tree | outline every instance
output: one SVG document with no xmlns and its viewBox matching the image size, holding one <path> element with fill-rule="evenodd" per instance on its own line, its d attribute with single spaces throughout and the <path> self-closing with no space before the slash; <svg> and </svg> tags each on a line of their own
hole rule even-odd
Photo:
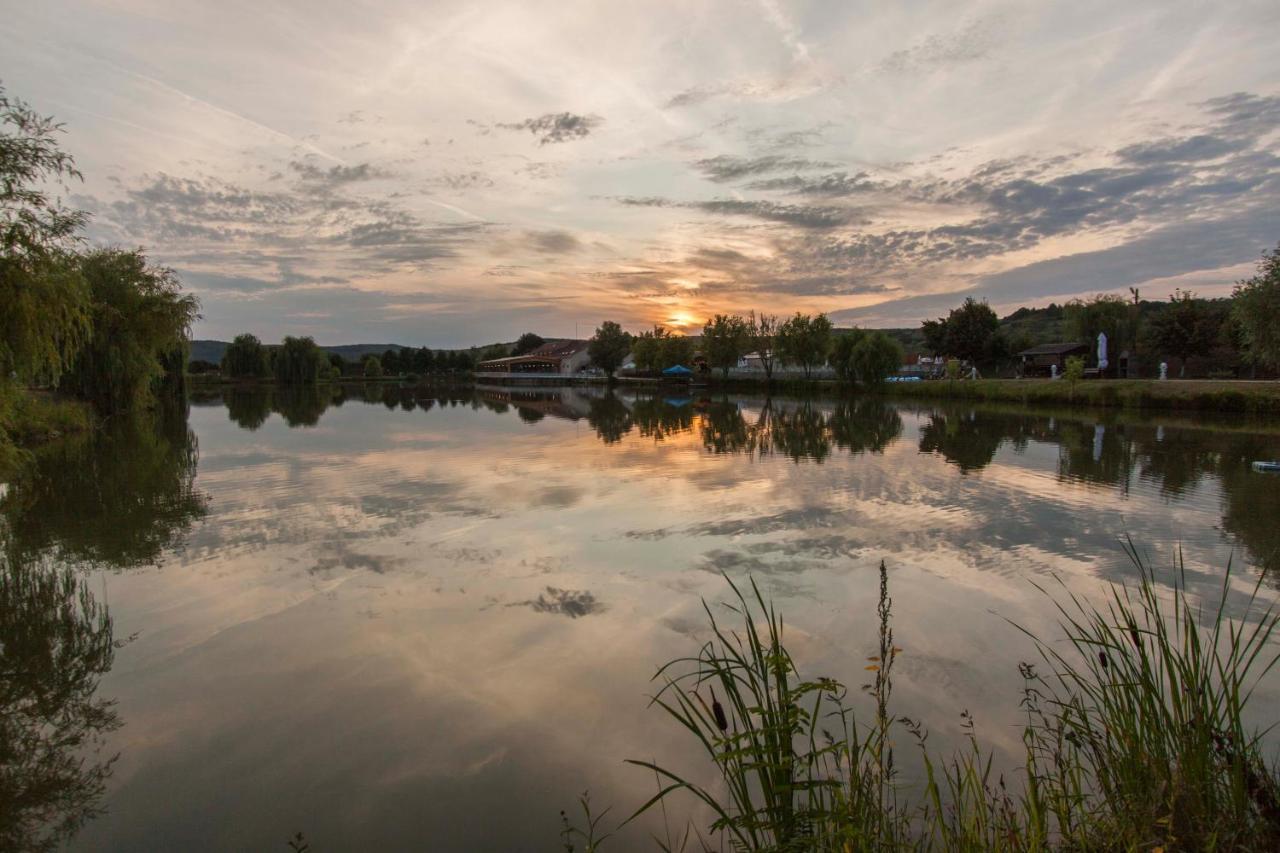
<svg viewBox="0 0 1280 853">
<path fill-rule="evenodd" d="M 882 331 L 876 330 L 863 335 L 853 348 L 849 361 L 853 373 L 861 384 L 878 387 L 889 376 L 895 373 L 902 365 L 904 354 L 902 346 Z"/>
<path fill-rule="evenodd" d="M 661 364 L 663 357 L 662 344 L 670 335 L 666 329 L 660 326 L 656 326 L 651 330 L 647 330 L 641 333 L 633 339 L 631 352 L 637 369 L 644 372 L 654 372 L 662 368 Z"/>
<path fill-rule="evenodd" d="M 322 371 L 328 367 L 328 361 L 324 353 L 315 343 L 311 337 L 299 337 L 287 336 L 275 354 L 274 364 L 277 381 L 283 384 L 315 384 L 322 377 Z"/>
<path fill-rule="evenodd" d="M 980 302 L 969 296 L 961 306 L 951 311 L 946 321 L 946 353 L 976 364 L 990 364 L 1000 356 L 1004 347 L 999 334 L 999 318 L 986 302 Z"/>
<path fill-rule="evenodd" d="M 838 378 L 844 381 L 854 380 L 857 376 L 852 363 L 853 351 L 867 333 L 856 327 L 835 336 L 829 361 L 836 372 Z"/>
<path fill-rule="evenodd" d="M 748 322 L 740 316 L 718 315 L 704 325 L 702 344 L 703 354 L 710 366 L 721 370 L 723 378 L 727 380 L 730 369 L 736 366 L 750 344 L 751 332 Z"/>
<path fill-rule="evenodd" d="M 390 375 L 397 375 L 402 372 L 402 368 L 398 351 L 394 349 L 386 349 L 379 359 L 383 371 Z"/>
<path fill-rule="evenodd" d="M 1107 334 L 1109 352 L 1119 352 L 1132 347 L 1136 340 L 1138 330 L 1136 324 L 1138 316 L 1129 301 L 1117 295 L 1100 294 L 1088 300 L 1076 299 L 1069 302 L 1064 306 L 1064 324 L 1067 335 L 1072 339 L 1089 345 L 1091 350 L 1095 349 L 1099 333 Z"/>
<path fill-rule="evenodd" d="M 269 374 L 269 363 L 268 352 L 257 337 L 248 333 L 237 336 L 228 346 L 223 355 L 221 366 L 222 372 L 227 376 L 233 378 L 263 378 Z"/>
<path fill-rule="evenodd" d="M 56 383 L 92 332 L 88 289 L 70 252 L 79 242 L 78 232 L 88 216 L 81 211 L 65 209 L 47 193 L 49 184 L 80 176 L 70 155 L 60 150 L 56 140 L 62 126 L 32 111 L 23 101 L 9 98 L 0 86 L 0 307 L 0 386 L 14 374 L 19 381 Z"/>
<path fill-rule="evenodd" d="M 662 338 L 658 347 L 660 365 L 659 369 L 665 369 L 677 365 L 689 366 L 692 362 L 695 354 L 692 340 L 686 336 L 673 334 Z"/>
<path fill-rule="evenodd" d="M 777 346 L 779 354 L 786 363 L 802 366 L 806 380 L 811 378 L 812 369 L 823 364 L 826 360 L 832 345 L 832 326 L 825 313 L 814 316 L 797 313 L 792 317 L 780 325 L 777 335 Z"/>
<path fill-rule="evenodd" d="M 435 367 L 435 360 L 433 352 L 425 346 L 414 351 L 413 356 L 413 368 L 415 372 L 424 375 L 432 372 Z"/>
<path fill-rule="evenodd" d="M 194 296 L 182 293 L 182 287 L 172 269 L 151 265 L 140 250 L 99 249 L 80 257 L 78 265 L 91 293 L 92 340 L 81 349 L 59 387 L 88 400 L 107 413 L 149 406 L 155 399 L 155 390 L 166 372 L 165 362 L 171 353 L 188 345 L 190 326 L 198 316 L 198 302 Z"/>
<path fill-rule="evenodd" d="M 777 316 L 762 313 L 758 315 L 753 310 L 749 322 L 749 330 L 750 346 L 756 354 L 764 371 L 767 383 L 771 381 L 776 358 L 777 333 L 779 325 L 779 320 Z"/>
<path fill-rule="evenodd" d="M 1085 364 L 1084 359 L 1078 356 L 1073 356 L 1066 359 L 1063 376 L 1070 386 L 1070 396 L 1074 397 L 1074 391 L 1077 383 L 1083 379 L 1084 375 Z"/>
<path fill-rule="evenodd" d="M 546 340 L 533 332 L 526 332 L 517 340 L 511 352 L 511 355 L 518 356 L 526 354 L 544 345 Z"/>
<path fill-rule="evenodd" d="M 380 378 L 383 374 L 383 366 L 381 360 L 373 354 L 365 355 L 362 361 L 362 375 L 366 378 Z"/>
<path fill-rule="evenodd" d="M 1179 377 L 1185 377 L 1186 363 L 1190 357 L 1205 355 L 1210 351 L 1219 337 L 1221 318 L 1209 310 L 1204 300 L 1197 299 L 1193 292 L 1177 290 L 1170 298 L 1170 303 L 1148 321 L 1148 332 L 1151 345 L 1159 352 L 1167 353 L 1181 360 Z"/>
<path fill-rule="evenodd" d="M 922 322 L 921 330 L 925 343 L 925 349 L 935 357 L 950 354 L 947 352 L 948 340 L 947 335 L 948 329 L 946 317 L 935 320 L 926 320 Z"/>
<path fill-rule="evenodd" d="M 604 371 L 611 381 L 616 371 L 621 365 L 631 350 L 631 335 L 624 331 L 618 323 L 606 320 L 596 331 L 588 346 L 588 355 L 595 366 Z"/>
<path fill-rule="evenodd" d="M 1232 316 L 1239 333 L 1246 358 L 1254 364 L 1280 371 L 1280 319 L 1280 244 L 1276 249 L 1264 252 L 1255 276 L 1238 284 L 1233 293 Z"/>
</svg>

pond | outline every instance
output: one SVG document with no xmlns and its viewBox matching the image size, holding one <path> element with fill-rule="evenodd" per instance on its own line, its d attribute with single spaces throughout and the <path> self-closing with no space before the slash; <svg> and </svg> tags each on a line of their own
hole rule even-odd
<svg viewBox="0 0 1280 853">
<path fill-rule="evenodd" d="M 1280 457 L 1280 425 L 1179 416 L 893 404 L 874 399 L 800 399 L 486 387 L 435 390 L 374 387 L 224 390 L 141 423 L 119 422 L 40 453 L 30 473 L 0 489 L 0 516 L 9 552 L 26 564 L 73 567 L 93 605 L 109 608 L 111 621 L 68 618 L 55 589 L 42 613 L 8 611 L 3 637 L 57 634 L 67 655 L 4 700 L 17 708 L 22 689 L 61 697 L 60 720 L 102 748 L 81 764 L 65 743 L 27 744 L 39 761 L 63 763 L 42 816 L 64 822 L 74 850 L 287 850 L 286 839 L 302 830 L 314 849 L 558 850 L 559 813 L 589 789 L 592 805 L 622 819 L 656 791 L 653 776 L 623 762 L 634 757 L 706 774 L 686 735 L 647 702 L 656 668 L 707 639 L 703 599 L 718 608 L 733 581 L 753 578 L 784 614 L 789 646 L 805 672 L 859 684 L 875 644 L 879 562 L 887 565 L 897 645 L 894 709 L 923 719 L 939 744 L 957 739 L 967 709 L 983 742 L 1013 756 L 1019 740 L 1020 663 L 1033 649 L 1012 622 L 1053 637 L 1054 605 L 1036 586 L 1061 582 L 1086 597 L 1134 577 L 1126 536 L 1166 575 L 1181 555 L 1190 589 L 1216 602 L 1230 560 L 1229 606 L 1262 582 L 1262 596 L 1274 601 L 1280 576 L 1280 477 L 1250 471 L 1251 460 Z M 611 849 L 642 849 L 657 816 L 619 836 Z M 1264 713 L 1278 696 L 1271 683 L 1255 702 Z M 50 732 L 30 708 L 30 732 Z"/>
</svg>

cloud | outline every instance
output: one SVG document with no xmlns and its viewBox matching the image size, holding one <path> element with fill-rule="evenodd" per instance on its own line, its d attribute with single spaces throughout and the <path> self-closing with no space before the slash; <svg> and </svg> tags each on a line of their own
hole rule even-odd
<svg viewBox="0 0 1280 853">
<path fill-rule="evenodd" d="M 288 166 L 307 186 L 327 191 L 331 191 L 343 185 L 392 177 L 391 173 L 375 167 L 368 163 L 363 163 L 352 166 L 338 165 L 327 168 L 320 167 L 309 161 L 291 161 Z"/>
<path fill-rule="evenodd" d="M 540 145 L 562 143 L 585 138 L 595 129 L 603 123 L 603 118 L 593 115 L 579 115 L 567 112 L 545 114 L 536 118 L 532 118 L 516 123 L 498 123 L 497 127 L 515 131 L 527 130 L 537 138 Z"/>
<path fill-rule="evenodd" d="M 995 42 L 995 29 L 990 18 L 970 23 L 958 32 L 939 35 L 931 35 L 907 48 L 892 52 L 878 65 L 880 72 L 898 74 L 924 71 L 974 62 L 986 58 Z"/>
<path fill-rule="evenodd" d="M 725 183 L 760 174 L 785 171 L 799 171 L 829 168 L 834 168 L 837 164 L 794 157 L 771 155 L 752 158 L 745 158 L 728 155 L 719 155 L 695 161 L 694 166 L 713 182 Z"/>
<path fill-rule="evenodd" d="M 862 221 L 859 212 L 839 207 L 788 204 L 764 200 L 717 199 L 704 201 L 681 202 L 659 197 L 624 197 L 617 200 L 623 205 L 638 207 L 662 207 L 692 209 L 711 214 L 747 217 L 790 225 L 805 229 L 828 229 Z"/>
<path fill-rule="evenodd" d="M 580 241 L 571 233 L 560 230 L 547 230 L 543 231 L 530 231 L 525 234 L 527 244 L 535 251 L 545 254 L 565 254 L 578 251 L 581 247 Z"/>
</svg>

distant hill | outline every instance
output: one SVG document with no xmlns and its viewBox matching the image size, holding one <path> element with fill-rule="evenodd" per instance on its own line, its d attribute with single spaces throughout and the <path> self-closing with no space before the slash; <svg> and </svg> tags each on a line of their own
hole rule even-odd
<svg viewBox="0 0 1280 853">
<path fill-rule="evenodd" d="M 322 345 L 321 349 L 328 353 L 336 353 L 348 362 L 358 362 L 367 355 L 371 354 L 380 356 L 388 349 L 404 350 L 417 348 L 391 343 L 370 343 L 327 346 Z M 192 340 L 190 356 L 190 361 L 206 361 L 216 364 L 220 363 L 229 342 L 207 339 Z M 489 345 L 511 347 L 511 343 Z"/>
<path fill-rule="evenodd" d="M 326 352 L 340 354 L 346 361 L 358 361 L 368 354 L 380 355 L 388 349 L 409 349 L 402 345 L 387 343 L 379 344 L 358 344 L 327 346 L 320 347 Z M 190 357 L 192 361 L 202 360 L 217 364 L 221 362 L 222 357 L 229 343 L 224 341 L 203 339 L 192 341 Z"/>
</svg>

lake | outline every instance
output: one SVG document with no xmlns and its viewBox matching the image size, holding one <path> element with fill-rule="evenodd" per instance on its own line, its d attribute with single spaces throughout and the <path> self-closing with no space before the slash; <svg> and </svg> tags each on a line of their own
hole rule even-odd
<svg viewBox="0 0 1280 853">
<path fill-rule="evenodd" d="M 1280 458 L 1280 425 L 1179 415 L 889 404 L 876 399 L 811 399 L 484 387 L 419 391 L 382 386 L 213 392 L 144 424 L 116 423 L 41 453 L 29 475 L 0 489 L 0 512 L 11 548 L 25 559 L 75 567 L 95 602 L 110 608 L 114 658 L 77 670 L 75 652 L 46 674 L 86 709 L 83 723 L 104 750 L 65 775 L 64 810 L 102 808 L 75 835 L 71 850 L 281 850 L 301 830 L 317 851 L 369 849 L 559 850 L 560 813 L 588 789 L 593 807 L 623 818 L 655 792 L 655 779 L 623 759 L 649 759 L 706 775 L 688 736 L 647 703 L 656 667 L 707 640 L 703 598 L 717 609 L 735 582 L 753 578 L 786 618 L 788 644 L 805 673 L 841 678 L 856 689 L 875 646 L 879 562 L 887 565 L 897 645 L 894 709 L 925 720 L 935 746 L 960 737 L 963 710 L 973 712 L 980 740 L 1013 756 L 1019 744 L 1020 663 L 1034 651 L 1012 622 L 1055 637 L 1053 604 L 1036 586 L 1056 583 L 1091 598 L 1136 574 L 1122 546 L 1128 536 L 1166 576 L 1181 552 L 1189 588 L 1215 603 L 1230 560 L 1229 609 L 1262 580 L 1263 597 L 1275 601 L 1280 573 L 1280 477 L 1250 471 L 1251 460 Z M 611 849 L 640 849 L 658 817 L 621 835 Z M 1280 693 L 1274 678 L 1255 702 L 1264 717 Z"/>
</svg>

